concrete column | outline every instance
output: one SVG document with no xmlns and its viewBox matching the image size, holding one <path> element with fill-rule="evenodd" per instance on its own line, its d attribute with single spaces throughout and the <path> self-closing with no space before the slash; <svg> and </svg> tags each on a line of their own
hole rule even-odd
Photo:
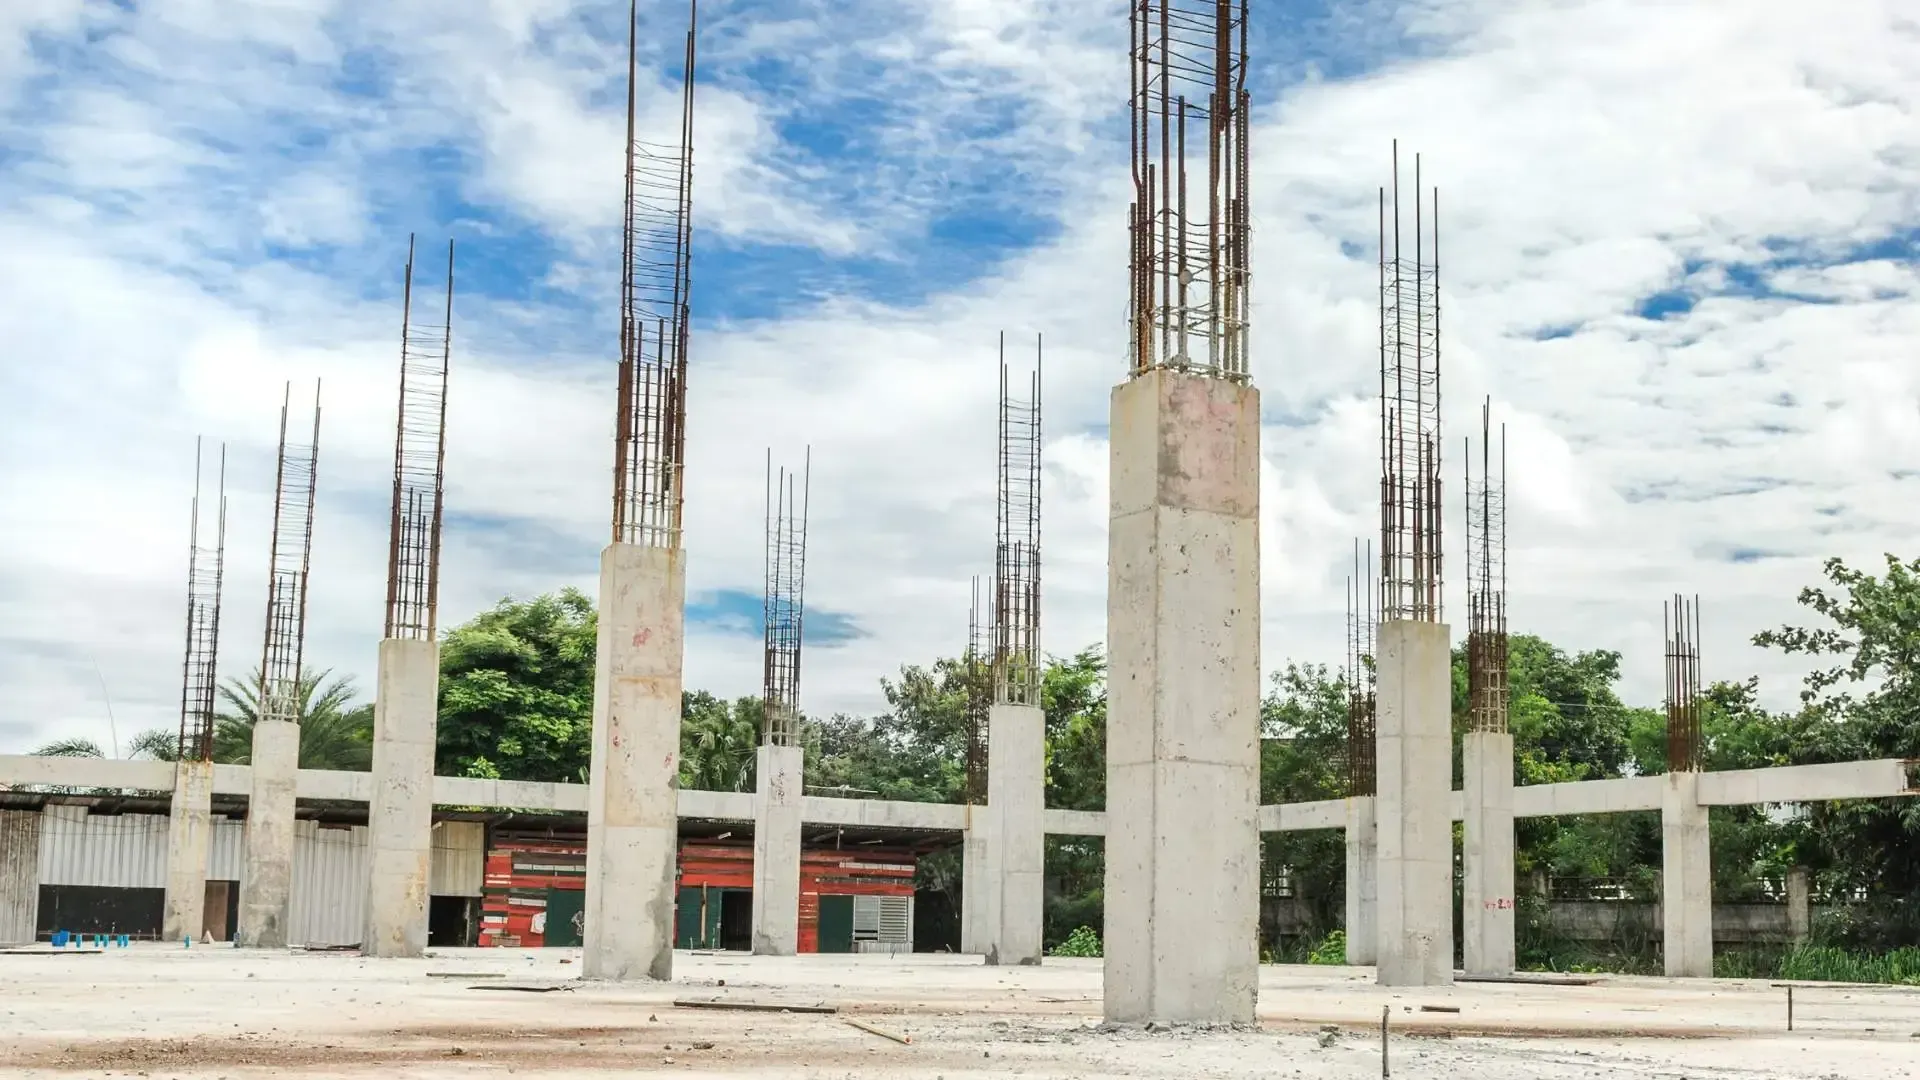
<svg viewBox="0 0 1920 1080">
<path fill-rule="evenodd" d="M 992 821 L 989 806 L 969 805 L 962 850 L 961 954 L 985 956 L 999 919 L 998 906 L 1000 898 L 1000 871 L 991 840 Z"/>
<path fill-rule="evenodd" d="M 1255 389 L 1227 381 L 1155 368 L 1120 385 L 1112 393 L 1108 619 L 1109 662 L 1104 1013 L 1108 1022 L 1253 1022 L 1258 979 L 1259 838 L 1257 817 L 1260 685 L 1259 504 L 1259 399 Z"/>
<path fill-rule="evenodd" d="M 985 955 L 989 964 L 1040 964 L 1043 950 L 1045 833 L 1044 828 L 1045 778 L 1045 723 L 1043 711 L 1035 705 L 996 704 L 991 708 L 989 732 L 989 812 L 998 871 L 997 921 Z"/>
<path fill-rule="evenodd" d="M 752 948 L 755 955 L 789 956 L 797 954 L 802 840 L 803 748 L 762 744 L 757 751 L 752 908 Z"/>
<path fill-rule="evenodd" d="M 251 783 L 246 830 L 246 851 L 234 944 L 239 947 L 280 949 L 287 947 L 295 838 L 294 826 L 300 731 L 298 723 L 261 718 L 253 726 L 250 762 Z"/>
<path fill-rule="evenodd" d="M 1663 871 L 1662 888 L 1663 947 L 1666 974 L 1670 977 L 1713 977 L 1711 853 L 1708 809 L 1698 803 L 1699 772 L 1666 773 L 1662 804 Z"/>
<path fill-rule="evenodd" d="M 1805 945 L 1811 940 L 1811 917 L 1810 884 L 1808 872 L 1804 867 L 1794 867 L 1788 871 L 1786 879 L 1786 900 L 1791 938 L 1795 945 Z"/>
<path fill-rule="evenodd" d="M 429 870 L 432 842 L 432 794 L 437 725 L 438 647 L 435 641 L 389 639 L 379 644 L 372 767 L 373 791 L 370 806 L 366 928 L 362 948 L 365 955 L 381 957 L 419 957 L 427 945 Z"/>
<path fill-rule="evenodd" d="M 1447 986 L 1453 980 L 1453 867 L 1451 813 L 1451 659 L 1446 625 L 1397 619 L 1378 626 L 1377 661 L 1378 982 L 1385 986 Z"/>
<path fill-rule="evenodd" d="M 162 940 L 178 944 L 188 938 L 198 941 L 203 934 L 207 872 L 212 832 L 211 809 L 212 763 L 208 761 L 182 761 L 176 764 L 176 778 L 169 815 L 167 873 L 163 913 Z"/>
<path fill-rule="evenodd" d="M 671 979 L 677 864 L 677 798 L 682 685 L 685 572 L 684 552 L 615 542 L 602 552 L 592 751 L 588 805 L 587 894 L 585 900 L 583 975 L 594 980 Z"/>
<path fill-rule="evenodd" d="M 1515 969 L 1515 886 L 1513 790 L 1513 742 L 1510 733 L 1473 732 L 1463 736 L 1463 869 L 1462 916 L 1464 969 L 1471 976 L 1506 976 Z"/>
<path fill-rule="evenodd" d="M 1375 798 L 1368 796 L 1347 799 L 1347 824 L 1345 836 L 1346 871 L 1346 963 L 1357 966 L 1368 966 L 1377 963 L 1378 916 L 1377 912 L 1378 890 L 1377 875 L 1378 841 Z"/>
</svg>

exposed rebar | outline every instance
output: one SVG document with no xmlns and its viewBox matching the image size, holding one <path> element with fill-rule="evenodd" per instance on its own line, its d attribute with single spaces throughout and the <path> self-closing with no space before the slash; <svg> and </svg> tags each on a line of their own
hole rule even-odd
<svg viewBox="0 0 1920 1080">
<path fill-rule="evenodd" d="M 1483 403 L 1482 469 L 1477 483 L 1472 468 L 1472 439 L 1465 440 L 1466 460 L 1465 482 L 1469 603 L 1468 667 L 1471 730 L 1501 733 L 1508 732 L 1508 633 L 1505 607 L 1506 551 L 1505 427 L 1500 428 L 1499 473 L 1493 471 L 1491 412 L 1490 399 Z"/>
<path fill-rule="evenodd" d="M 690 0 L 682 77 L 681 121 L 678 144 L 655 144 L 638 138 L 636 105 L 638 1 L 630 8 L 625 201 L 623 215 L 623 268 L 613 524 L 613 542 L 669 549 L 681 547 L 691 243 L 691 165 L 697 0 Z"/>
<path fill-rule="evenodd" d="M 783 466 L 776 472 L 769 449 L 767 470 L 764 668 L 763 700 L 764 704 L 763 742 L 771 745 L 799 746 L 799 719 L 798 700 L 803 622 L 808 499 L 810 483 L 810 447 L 802 471 L 796 474 Z"/>
<path fill-rule="evenodd" d="M 1000 334 L 1000 378 L 997 489 L 997 535 L 993 611 L 993 650 L 994 700 L 1001 704 L 1039 705 L 1040 677 L 1042 378 L 1043 342 L 1036 336 L 1035 358 L 1024 395 L 1016 392 L 1005 351 L 1005 333 Z"/>
<path fill-rule="evenodd" d="M 1380 619 L 1438 622 L 1443 620 L 1440 331 L 1438 193 L 1433 188 L 1431 215 L 1424 210 L 1420 157 L 1415 155 L 1412 254 L 1409 258 L 1403 239 L 1397 140 L 1394 144 L 1391 207 L 1388 188 L 1380 189 L 1381 518 Z"/>
<path fill-rule="evenodd" d="M 1131 151 L 1134 194 L 1130 214 L 1130 374 L 1137 376 L 1152 368 L 1169 368 L 1242 382 L 1248 381 L 1249 181 L 1249 93 L 1246 87 L 1248 0 L 1130 0 L 1131 50 Z M 1208 186 L 1190 197 L 1187 173 L 1190 127 L 1204 145 Z"/>
<path fill-rule="evenodd" d="M 1375 742 L 1375 715 L 1376 687 L 1374 654 L 1377 625 L 1374 607 L 1376 592 L 1371 570 L 1372 562 L 1371 541 L 1366 544 L 1366 554 L 1363 559 L 1361 540 L 1355 539 L 1353 572 L 1347 580 L 1347 653 L 1345 678 L 1347 693 L 1347 733 L 1346 774 L 1349 796 L 1368 796 L 1376 793 L 1377 777 Z"/>
<path fill-rule="evenodd" d="M 212 547 L 202 544 L 201 493 L 202 467 L 201 440 L 196 437 L 195 482 L 191 516 L 183 689 L 177 756 L 180 761 L 211 761 L 217 681 L 217 666 L 227 502 L 224 492 L 225 446 L 220 446 Z"/>
<path fill-rule="evenodd" d="M 443 509 L 446 391 L 449 369 L 454 273 L 454 245 L 449 241 L 444 309 L 439 320 L 416 318 L 411 305 L 414 275 L 414 239 L 410 236 L 403 291 L 403 328 L 390 529 L 388 581 L 384 637 L 430 641 L 435 639 Z"/>
<path fill-rule="evenodd" d="M 995 693 L 994 665 L 991 640 L 994 623 L 992 590 L 984 587 L 978 575 L 973 578 L 969 617 L 968 647 L 962 661 L 965 695 L 965 801 L 971 805 L 985 805 L 988 789 L 988 744 L 990 713 Z"/>
<path fill-rule="evenodd" d="M 261 721 L 300 721 L 302 663 L 321 412 L 320 381 L 316 380 L 311 443 L 304 446 L 288 443 L 290 383 L 283 396 L 269 582 L 257 717 Z"/>
<path fill-rule="evenodd" d="M 1699 771 L 1703 766 L 1703 742 L 1700 721 L 1700 658 L 1698 646 L 1699 601 L 1697 596 L 1690 601 L 1677 593 L 1670 602 L 1663 604 L 1663 622 L 1665 641 L 1665 660 L 1668 768 L 1670 772 Z"/>
</svg>

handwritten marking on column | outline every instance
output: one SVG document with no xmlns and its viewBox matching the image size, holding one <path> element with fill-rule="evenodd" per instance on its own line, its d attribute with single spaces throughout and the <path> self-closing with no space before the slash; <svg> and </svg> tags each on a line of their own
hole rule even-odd
<svg viewBox="0 0 1920 1080">
<path fill-rule="evenodd" d="M 637 647 L 646 645 L 650 639 L 651 633 L 651 628 L 642 628 L 634 633 L 632 640 L 632 644 Z"/>
</svg>

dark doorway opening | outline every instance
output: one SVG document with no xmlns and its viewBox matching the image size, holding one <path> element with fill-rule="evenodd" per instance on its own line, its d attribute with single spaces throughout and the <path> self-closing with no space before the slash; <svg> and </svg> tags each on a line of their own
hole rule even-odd
<svg viewBox="0 0 1920 1080">
<path fill-rule="evenodd" d="M 725 950 L 750 951 L 752 947 L 752 890 L 727 889 L 721 893 L 720 948 Z"/>
<path fill-rule="evenodd" d="M 157 939 L 161 933 L 165 889 L 85 886 L 39 885 L 37 937 L 46 938 L 61 930 L 84 934 L 126 934 L 143 939 Z"/>
<path fill-rule="evenodd" d="M 457 896 L 432 896 L 429 903 L 428 922 L 428 945 L 435 947 L 471 947 L 477 944 L 477 898 Z"/>
</svg>

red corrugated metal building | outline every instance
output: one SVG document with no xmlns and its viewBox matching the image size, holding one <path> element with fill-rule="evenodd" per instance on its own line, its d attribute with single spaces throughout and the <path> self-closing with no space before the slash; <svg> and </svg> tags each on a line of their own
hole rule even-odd
<svg viewBox="0 0 1920 1080">
<path fill-rule="evenodd" d="M 905 951 L 912 948 L 912 907 L 917 854 L 908 848 L 862 845 L 856 848 L 808 847 L 802 853 L 798 948 L 800 952 Z M 566 837 L 530 836 L 501 832 L 495 835 L 487 852 L 480 944 L 484 946 L 578 946 L 583 932 L 585 841 Z M 679 850 L 679 885 L 676 909 L 677 948 L 750 949 L 753 854 L 751 844 L 685 839 Z"/>
</svg>

